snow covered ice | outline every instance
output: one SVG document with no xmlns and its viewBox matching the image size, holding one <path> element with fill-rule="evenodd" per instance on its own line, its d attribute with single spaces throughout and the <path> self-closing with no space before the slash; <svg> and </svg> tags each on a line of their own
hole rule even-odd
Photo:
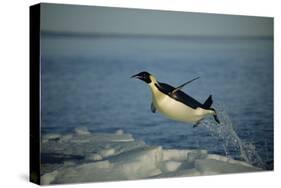
<svg viewBox="0 0 281 188">
<path fill-rule="evenodd" d="M 164 149 L 160 146 L 150 146 L 139 140 L 135 140 L 131 134 L 126 133 L 122 130 L 119 130 L 114 133 L 92 133 L 83 127 L 81 128 L 76 128 L 73 133 L 63 134 L 47 134 L 42 136 L 41 149 L 41 184 L 53 184 L 68 183 L 89 182 L 138 179 L 149 178 L 209 175 L 218 174 L 259 171 L 263 169 L 255 167 L 245 162 L 231 159 L 224 156 L 213 154 L 209 154 L 207 150 L 192 150 Z"/>
</svg>

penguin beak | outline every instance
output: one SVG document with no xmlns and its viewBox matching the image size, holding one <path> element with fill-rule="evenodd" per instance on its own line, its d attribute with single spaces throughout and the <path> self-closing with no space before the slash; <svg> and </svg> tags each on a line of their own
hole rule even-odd
<svg viewBox="0 0 281 188">
<path fill-rule="evenodd" d="M 149 73 L 145 72 L 141 72 L 141 73 L 136 74 L 130 77 L 132 78 L 136 78 L 143 81 L 147 83 L 150 83 L 151 81 L 149 77 Z"/>
<path fill-rule="evenodd" d="M 134 78 L 141 79 L 143 77 L 137 74 L 132 76 L 129 78 Z"/>
</svg>

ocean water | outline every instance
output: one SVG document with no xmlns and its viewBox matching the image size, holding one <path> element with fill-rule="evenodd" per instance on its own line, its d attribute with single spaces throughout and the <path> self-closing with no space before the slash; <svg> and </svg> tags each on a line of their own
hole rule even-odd
<svg viewBox="0 0 281 188">
<path fill-rule="evenodd" d="M 94 132 L 113 132 L 120 129 L 132 134 L 136 139 L 144 140 L 149 145 L 160 145 L 164 148 L 191 149 L 206 149 L 211 153 L 226 155 L 239 159 L 239 154 L 234 150 L 226 153 L 225 146 L 225 140 L 215 135 L 204 125 L 194 128 L 191 124 L 187 124 L 170 120 L 158 113 L 154 114 L 150 111 L 151 95 L 149 88 L 145 83 L 135 79 L 131 79 L 130 76 L 142 71 L 147 71 L 156 76 L 159 81 L 176 86 L 200 75 L 200 79 L 186 86 L 181 90 L 203 103 L 211 93 L 214 101 L 214 106 L 227 115 L 235 133 L 245 145 L 253 147 L 265 164 L 267 169 L 273 169 L 273 40 L 266 38 L 244 38 L 195 37 L 177 38 L 125 36 L 87 36 L 53 35 L 43 34 L 41 38 L 41 75 L 42 133 L 64 133 L 83 126 Z M 213 121 L 212 117 L 206 121 Z"/>
</svg>

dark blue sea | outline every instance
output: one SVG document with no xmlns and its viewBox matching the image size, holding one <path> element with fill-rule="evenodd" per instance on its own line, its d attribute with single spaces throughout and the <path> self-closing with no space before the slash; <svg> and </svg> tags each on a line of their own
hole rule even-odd
<svg viewBox="0 0 281 188">
<path fill-rule="evenodd" d="M 151 145 L 160 145 L 165 148 L 190 149 L 207 149 L 210 153 L 225 154 L 222 140 L 212 135 L 209 130 L 201 126 L 193 128 L 191 124 L 187 124 L 170 120 L 158 113 L 154 114 L 150 112 L 151 94 L 149 88 L 144 82 L 130 78 L 130 76 L 142 71 L 147 71 L 154 75 L 161 82 L 177 86 L 200 75 L 200 79 L 184 87 L 183 91 L 203 103 L 210 94 L 213 94 L 214 106 L 220 106 L 232 121 L 233 128 L 241 140 L 245 143 L 251 143 L 269 169 L 273 169 L 273 42 L 272 38 L 222 37 L 189 37 L 123 36 L 93 36 L 54 34 L 45 34 L 41 38 L 41 74 L 42 133 L 64 133 L 72 130 L 77 127 L 85 127 L 94 132 L 113 132 L 120 129 L 132 134 L 136 139 L 142 140 Z M 212 117 L 209 121 L 213 121 Z"/>
</svg>

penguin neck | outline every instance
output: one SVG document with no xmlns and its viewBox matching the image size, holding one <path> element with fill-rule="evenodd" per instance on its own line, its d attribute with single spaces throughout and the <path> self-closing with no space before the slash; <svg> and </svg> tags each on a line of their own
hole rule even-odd
<svg viewBox="0 0 281 188">
<path fill-rule="evenodd" d="M 156 83 L 157 85 L 158 83 L 158 82 L 154 76 L 152 75 L 149 76 L 149 77 L 151 81 L 148 85 L 151 87 L 149 88 L 154 88 Z"/>
<path fill-rule="evenodd" d="M 156 86 L 156 85 L 160 85 L 159 84 L 155 77 L 151 75 L 150 74 L 150 78 L 151 82 L 148 84 L 151 90 L 153 97 L 156 97 L 160 91 L 158 89 Z"/>
</svg>

